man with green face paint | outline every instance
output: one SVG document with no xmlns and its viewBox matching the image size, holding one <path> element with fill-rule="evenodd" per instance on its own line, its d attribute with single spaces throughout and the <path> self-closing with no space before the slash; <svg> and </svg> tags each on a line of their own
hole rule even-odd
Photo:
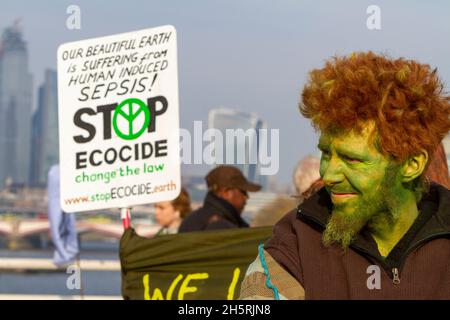
<svg viewBox="0 0 450 320">
<path fill-rule="evenodd" d="M 404 164 L 409 167 L 402 170 L 402 166 L 381 153 L 369 140 L 370 134 L 374 132 L 374 123 L 369 121 L 359 135 L 353 132 L 329 133 L 323 133 L 320 138 L 318 146 L 322 153 L 320 173 L 333 204 L 333 210 L 323 235 L 324 245 L 339 243 L 346 249 L 360 230 L 367 225 L 375 241 L 382 256 L 387 256 L 394 246 L 403 236 L 418 216 L 415 193 L 412 189 L 407 187 L 403 182 L 409 182 L 423 172 L 427 158 L 426 152 L 414 158 L 415 170 L 410 163 Z M 404 176 L 405 169 L 409 172 L 409 176 Z"/>
<path fill-rule="evenodd" d="M 274 228 L 273 236 L 259 248 L 258 258 L 250 265 L 241 286 L 241 299 L 450 299 L 450 192 L 446 187 L 427 181 L 424 174 L 430 162 L 430 157 L 450 128 L 450 97 L 443 93 L 443 87 L 434 70 L 413 60 L 392 59 L 369 52 L 328 60 L 324 68 L 311 71 L 309 80 L 303 90 L 300 110 L 320 132 L 318 147 L 322 153 L 320 171 L 325 187 L 299 205 L 297 209 L 287 214 Z"/>
</svg>

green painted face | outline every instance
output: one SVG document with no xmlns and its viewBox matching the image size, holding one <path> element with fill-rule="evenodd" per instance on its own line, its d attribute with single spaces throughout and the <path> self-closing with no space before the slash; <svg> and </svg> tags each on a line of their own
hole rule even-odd
<svg viewBox="0 0 450 320">
<path fill-rule="evenodd" d="M 340 243 L 343 247 L 347 247 L 359 231 L 378 215 L 389 216 L 384 213 L 389 212 L 390 202 L 399 185 L 396 178 L 400 167 L 392 160 L 376 149 L 370 135 L 374 128 L 373 123 L 368 123 L 361 133 L 350 132 L 330 133 L 322 133 L 318 146 L 322 153 L 320 168 L 320 174 L 330 195 L 334 208 L 326 229 L 323 235 L 324 244 Z M 383 219 L 384 223 L 390 220 Z"/>
</svg>

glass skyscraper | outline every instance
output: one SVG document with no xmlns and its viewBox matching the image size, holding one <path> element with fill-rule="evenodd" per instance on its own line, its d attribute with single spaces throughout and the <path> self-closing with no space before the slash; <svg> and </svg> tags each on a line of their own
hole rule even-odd
<svg viewBox="0 0 450 320">
<path fill-rule="evenodd" d="M 45 70 L 44 83 L 39 87 L 38 96 L 38 107 L 33 116 L 32 135 L 32 141 L 31 152 L 33 160 L 30 164 L 30 181 L 33 186 L 46 185 L 48 172 L 51 166 L 59 162 L 58 135 L 58 115 L 57 92 L 57 75 L 55 70 Z"/>
<path fill-rule="evenodd" d="M 32 103 L 31 105 L 32 85 L 32 77 L 28 68 L 28 56 L 26 43 L 23 39 L 22 34 L 17 24 L 4 30 L 0 44 L 0 187 L 3 187 L 7 179 L 15 183 L 27 183 L 29 178 L 30 158 L 31 123 Z"/>
<path fill-rule="evenodd" d="M 249 180 L 262 185 L 263 189 L 267 189 L 268 180 L 266 176 L 261 175 L 260 169 L 261 169 L 258 156 L 260 151 L 261 135 L 260 129 L 268 129 L 265 122 L 252 113 L 246 113 L 229 109 L 221 108 L 219 109 L 214 109 L 209 112 L 208 127 L 218 129 L 222 134 L 223 138 L 223 143 L 216 142 L 216 151 L 218 151 L 216 155 L 215 164 L 228 164 L 233 165 L 239 168 Z M 236 129 L 242 129 L 244 133 L 249 133 L 244 136 L 236 137 L 226 133 L 227 129 L 230 129 L 229 133 L 237 133 Z M 256 134 L 249 134 L 253 131 Z M 240 159 L 239 155 L 243 156 Z M 254 130 L 248 131 L 250 129 Z"/>
</svg>

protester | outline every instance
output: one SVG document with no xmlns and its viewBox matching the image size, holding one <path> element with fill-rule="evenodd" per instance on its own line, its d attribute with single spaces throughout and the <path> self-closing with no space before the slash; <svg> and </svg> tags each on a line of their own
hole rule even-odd
<svg viewBox="0 0 450 320">
<path fill-rule="evenodd" d="M 255 192 L 260 190 L 262 186 L 249 182 L 238 168 L 231 166 L 221 165 L 210 171 L 206 177 L 208 191 L 203 206 L 190 214 L 182 223 L 178 232 L 184 232 L 219 229 L 238 228 L 245 228 L 249 226 L 242 218 L 241 215 L 248 199 L 248 192 Z"/>
<path fill-rule="evenodd" d="M 320 175 L 325 186 L 278 222 L 270 239 L 260 247 L 257 259 L 251 264 L 241 285 L 241 299 L 450 299 L 450 191 L 444 186 L 434 183 L 428 184 L 424 174 L 428 163 L 440 143 L 450 129 L 450 96 L 445 93 L 435 70 L 413 60 L 395 59 L 369 52 L 352 54 L 348 57 L 336 57 L 326 62 L 325 68 L 313 70 L 302 94 L 301 112 L 320 132 L 318 147 L 322 152 Z"/>
<path fill-rule="evenodd" d="M 156 236 L 177 233 L 180 225 L 182 221 L 192 210 L 191 208 L 190 197 L 188 193 L 185 188 L 181 188 L 181 192 L 177 198 L 171 201 L 167 201 L 155 203 L 155 218 L 157 222 L 162 228 L 156 233 Z"/>
<path fill-rule="evenodd" d="M 62 210 L 60 202 L 60 168 L 59 164 L 55 164 L 50 169 L 48 173 L 47 191 L 48 193 L 48 216 L 50 227 L 51 238 L 55 248 L 53 258 L 54 264 L 61 266 L 69 264 L 79 258 L 79 247 L 78 234 L 76 228 L 76 222 L 75 213 L 67 213 Z"/>
</svg>

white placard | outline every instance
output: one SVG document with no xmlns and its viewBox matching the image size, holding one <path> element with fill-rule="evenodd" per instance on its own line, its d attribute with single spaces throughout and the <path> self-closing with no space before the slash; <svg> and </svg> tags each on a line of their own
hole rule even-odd
<svg viewBox="0 0 450 320">
<path fill-rule="evenodd" d="M 176 29 L 172 26 L 162 26 L 149 29 L 63 44 L 58 49 L 58 82 L 59 128 L 61 182 L 61 206 L 65 212 L 75 212 L 109 208 L 124 208 L 136 205 L 171 200 L 178 196 L 180 189 L 179 132 L 179 114 Z"/>
</svg>

